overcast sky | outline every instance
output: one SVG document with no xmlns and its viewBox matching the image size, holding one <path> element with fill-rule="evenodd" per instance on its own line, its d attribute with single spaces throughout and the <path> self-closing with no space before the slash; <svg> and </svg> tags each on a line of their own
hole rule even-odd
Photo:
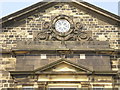
<svg viewBox="0 0 120 90">
<path fill-rule="evenodd" d="M 0 17 L 3 17 L 15 12 L 22 9 L 27 7 L 31 5 L 41 1 L 42 0 L 0 0 Z M 119 0 L 83 0 L 86 1 L 99 7 L 104 9 L 117 15 L 118 15 L 118 4 Z"/>
</svg>

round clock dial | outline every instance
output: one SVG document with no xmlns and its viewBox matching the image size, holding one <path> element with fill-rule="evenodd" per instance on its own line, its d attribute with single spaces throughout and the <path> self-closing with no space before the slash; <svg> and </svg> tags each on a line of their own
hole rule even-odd
<svg viewBox="0 0 120 90">
<path fill-rule="evenodd" d="M 64 19 L 59 19 L 61 20 L 57 20 L 55 24 L 55 29 L 59 32 L 63 32 L 61 33 L 68 32 L 70 29 L 70 25 L 69 21 Z"/>
</svg>

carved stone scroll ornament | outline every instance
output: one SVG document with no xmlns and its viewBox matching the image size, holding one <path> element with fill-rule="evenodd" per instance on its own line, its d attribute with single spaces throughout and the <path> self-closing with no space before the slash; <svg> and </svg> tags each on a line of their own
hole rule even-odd
<svg viewBox="0 0 120 90">
<path fill-rule="evenodd" d="M 47 40 L 48 38 L 48 33 L 45 31 L 39 31 L 41 32 L 37 33 L 37 35 L 35 39 L 36 40 Z"/>
<path fill-rule="evenodd" d="M 76 22 L 75 27 L 76 29 L 80 30 L 84 27 L 83 26 L 80 22 Z"/>
<path fill-rule="evenodd" d="M 44 22 L 43 25 L 43 29 L 50 29 L 50 22 Z"/>
<path fill-rule="evenodd" d="M 64 15 L 60 15 L 60 16 L 55 17 L 52 22 L 47 22 L 49 21 L 43 22 L 42 26 L 43 24 L 43 29 L 39 32 L 36 33 L 35 40 L 41 40 L 56 41 L 85 41 L 90 40 L 91 34 L 91 32 L 87 31 L 83 31 L 83 24 L 80 22 L 78 22 L 74 23 L 72 18 L 68 16 Z M 58 26 L 61 25 L 61 27 Z M 68 28 L 69 26 L 69 30 Z"/>
<path fill-rule="evenodd" d="M 71 35 L 63 36 L 62 37 L 58 35 L 56 36 L 57 35 L 52 36 L 51 40 L 57 41 L 55 40 L 60 41 L 75 41 L 76 38 L 74 34 L 69 34 Z"/>
<path fill-rule="evenodd" d="M 80 41 L 86 41 L 91 40 L 90 33 L 91 32 L 80 32 L 77 37 L 77 40 Z M 89 34 L 88 35 L 88 33 L 89 33 Z"/>
</svg>

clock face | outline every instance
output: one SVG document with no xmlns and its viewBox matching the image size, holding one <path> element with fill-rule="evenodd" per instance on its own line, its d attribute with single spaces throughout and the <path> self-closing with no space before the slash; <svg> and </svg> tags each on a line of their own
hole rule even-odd
<svg viewBox="0 0 120 90">
<path fill-rule="evenodd" d="M 68 20 L 64 19 L 59 19 L 61 20 L 57 20 L 55 24 L 55 29 L 59 32 L 63 32 L 61 33 L 68 32 L 70 29 L 70 24 Z"/>
</svg>

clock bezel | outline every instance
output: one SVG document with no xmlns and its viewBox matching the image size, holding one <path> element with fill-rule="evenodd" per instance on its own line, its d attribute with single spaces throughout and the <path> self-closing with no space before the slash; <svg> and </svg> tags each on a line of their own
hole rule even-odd
<svg viewBox="0 0 120 90">
<path fill-rule="evenodd" d="M 65 33 L 65 32 L 68 32 L 70 30 L 70 25 L 71 25 L 70 22 L 67 20 L 66 19 L 60 19 L 55 22 L 55 29 L 56 29 L 56 31 L 60 32 L 60 33 Z M 64 30 L 63 29 L 62 30 L 57 27 L 61 25 L 58 25 L 60 21 L 61 22 L 61 21 L 68 24 L 67 25 L 69 25 L 67 28 L 66 28 Z M 65 26 L 64 26 L 65 27 Z M 63 28 L 63 27 L 62 28 Z"/>
<path fill-rule="evenodd" d="M 65 36 L 69 34 L 73 31 L 73 25 L 74 27 L 73 22 L 73 21 L 69 16 L 63 15 L 58 15 L 60 16 L 55 17 L 53 21 L 53 30 L 56 34 L 61 36 Z M 67 20 L 70 24 L 70 29 L 66 32 L 60 32 L 56 30 L 55 25 L 58 20 L 62 20 L 60 19 L 65 20 Z"/>
</svg>

